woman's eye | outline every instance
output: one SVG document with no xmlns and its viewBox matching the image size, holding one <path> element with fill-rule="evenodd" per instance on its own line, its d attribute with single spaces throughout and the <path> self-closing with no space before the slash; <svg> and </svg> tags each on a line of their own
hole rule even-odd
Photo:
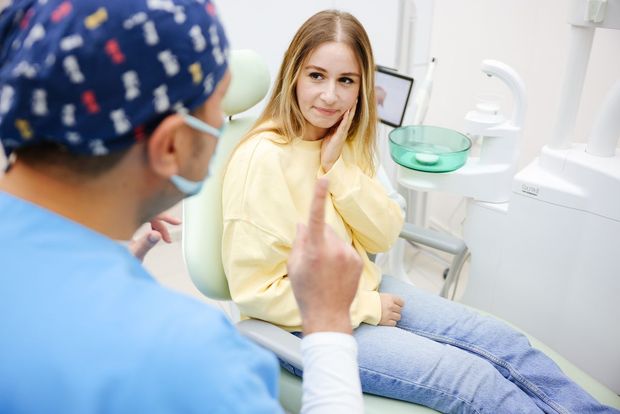
<svg viewBox="0 0 620 414">
<path fill-rule="evenodd" d="M 323 79 L 323 75 L 317 72 L 311 72 L 309 76 L 313 79 L 318 80 Z"/>
<path fill-rule="evenodd" d="M 345 84 L 352 84 L 354 83 L 353 79 L 346 77 L 342 77 L 344 78 L 340 78 L 340 81 Z"/>
</svg>

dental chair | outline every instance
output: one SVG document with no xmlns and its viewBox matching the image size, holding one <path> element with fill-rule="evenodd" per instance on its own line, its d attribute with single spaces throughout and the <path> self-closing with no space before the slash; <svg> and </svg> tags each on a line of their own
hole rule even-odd
<svg viewBox="0 0 620 414">
<path fill-rule="evenodd" d="M 225 167 L 231 153 L 241 138 L 252 126 L 255 118 L 250 116 L 238 117 L 237 115 L 251 108 L 265 96 L 270 84 L 268 69 L 263 60 L 251 50 L 232 51 L 230 58 L 230 69 L 232 73 L 232 81 L 223 103 L 224 111 L 229 118 L 226 130 L 219 140 L 216 153 L 211 162 L 211 175 L 200 194 L 185 201 L 183 205 L 183 251 L 189 275 L 197 288 L 205 295 L 214 300 L 231 301 L 227 280 L 223 269 L 221 256 L 222 216 L 221 192 Z M 243 335 L 276 354 L 279 358 L 303 370 L 299 338 L 280 328 L 263 321 L 248 319 L 237 323 L 237 327 Z M 467 250 L 463 242 L 455 238 L 406 224 L 400 236 L 408 240 L 455 255 L 449 271 L 458 272 L 465 258 Z M 601 402 L 620 408 L 620 398 L 535 339 L 530 338 L 532 345 L 546 353 L 572 378 Z M 436 413 L 433 409 L 409 403 L 368 394 L 364 394 L 365 413 Z M 301 409 L 302 380 L 281 368 L 280 379 L 280 403 L 287 412 L 296 413 Z"/>
</svg>

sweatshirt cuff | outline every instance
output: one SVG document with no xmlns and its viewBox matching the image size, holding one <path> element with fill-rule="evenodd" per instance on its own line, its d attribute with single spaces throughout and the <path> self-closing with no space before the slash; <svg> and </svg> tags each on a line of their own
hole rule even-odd
<svg viewBox="0 0 620 414">
<path fill-rule="evenodd" d="M 358 173 L 355 168 L 352 168 L 346 165 L 341 155 L 326 174 L 322 168 L 319 171 L 318 178 L 324 177 L 329 180 L 329 190 L 335 197 L 340 197 L 347 192 L 351 191 L 355 181 L 355 178 Z"/>
<path fill-rule="evenodd" d="M 381 318 L 381 302 L 379 292 L 375 291 L 359 291 L 352 305 L 351 320 L 354 325 L 353 328 L 356 328 L 362 322 L 372 325 L 378 325 Z"/>
</svg>

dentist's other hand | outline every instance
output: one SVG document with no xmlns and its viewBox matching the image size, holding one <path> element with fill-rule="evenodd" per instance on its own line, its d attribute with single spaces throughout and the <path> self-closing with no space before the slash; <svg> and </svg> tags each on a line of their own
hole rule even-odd
<svg viewBox="0 0 620 414">
<path fill-rule="evenodd" d="M 315 332 L 326 331 L 351 333 L 350 306 L 356 293 L 362 268 L 362 261 L 355 250 L 339 238 L 329 226 L 325 224 L 325 204 L 328 188 L 328 180 L 322 179 L 317 182 L 311 207 L 308 225 L 298 224 L 298 231 L 287 266 L 289 278 L 302 316 L 305 335 Z"/>
<path fill-rule="evenodd" d="M 133 239 L 129 244 L 129 250 L 136 258 L 142 262 L 149 251 L 162 239 L 167 243 L 171 243 L 172 239 L 166 224 L 175 225 L 181 225 L 181 220 L 175 217 L 165 214 L 161 214 L 150 221 L 151 230 L 137 239 Z"/>
<path fill-rule="evenodd" d="M 152 230 L 157 232 L 161 234 L 161 238 L 167 243 L 171 243 L 172 241 L 169 231 L 166 224 L 177 226 L 181 224 L 181 220 L 173 216 L 166 214 L 160 214 L 150 221 L 151 226 Z"/>
</svg>

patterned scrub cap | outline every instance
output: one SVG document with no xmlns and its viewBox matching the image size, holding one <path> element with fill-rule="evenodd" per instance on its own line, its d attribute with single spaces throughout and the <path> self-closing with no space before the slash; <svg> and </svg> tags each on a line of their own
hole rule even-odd
<svg viewBox="0 0 620 414">
<path fill-rule="evenodd" d="M 207 100 L 226 71 L 228 56 L 228 41 L 210 0 L 15 0 L 0 16 L 0 139 L 8 156 L 14 149 L 45 141 L 60 143 L 74 154 L 103 155 L 124 148 L 145 137 L 145 127 L 175 110 L 194 110 Z"/>
</svg>

